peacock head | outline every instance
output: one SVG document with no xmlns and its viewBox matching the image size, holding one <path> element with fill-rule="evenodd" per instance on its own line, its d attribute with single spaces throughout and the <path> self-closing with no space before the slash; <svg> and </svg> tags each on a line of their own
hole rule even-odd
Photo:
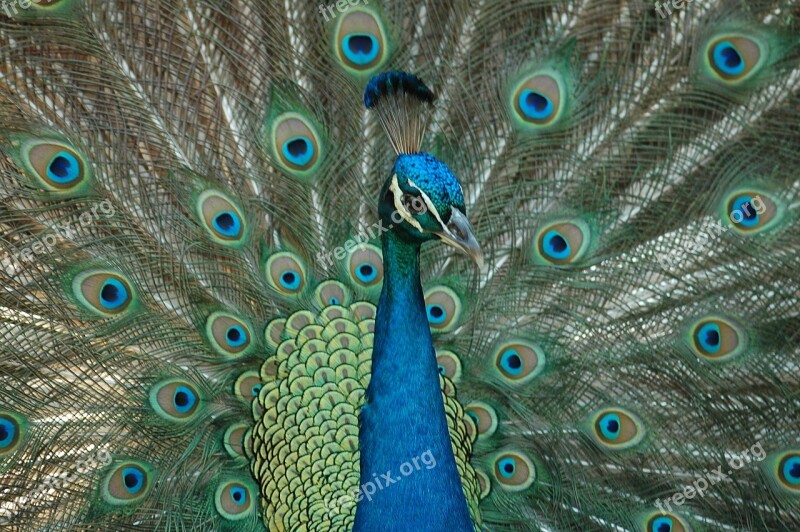
<svg viewBox="0 0 800 532">
<path fill-rule="evenodd" d="M 483 263 L 482 252 L 467 217 L 462 186 L 453 172 L 442 162 L 432 155 L 420 151 L 425 112 L 434 100 L 434 94 L 416 75 L 393 70 L 373 77 L 366 88 L 364 98 L 366 107 L 376 112 L 398 156 L 391 173 L 382 188 L 379 199 L 379 213 L 382 225 L 404 240 L 418 243 L 438 239 L 465 253 L 481 267 Z"/>
<path fill-rule="evenodd" d="M 403 240 L 421 242 L 438 239 L 465 253 L 481 267 L 483 262 L 481 250 L 467 217 L 462 188 L 457 178 L 444 163 L 428 153 L 399 154 L 390 176 L 383 185 L 379 202 L 379 213 L 383 226 L 394 232 Z"/>
</svg>

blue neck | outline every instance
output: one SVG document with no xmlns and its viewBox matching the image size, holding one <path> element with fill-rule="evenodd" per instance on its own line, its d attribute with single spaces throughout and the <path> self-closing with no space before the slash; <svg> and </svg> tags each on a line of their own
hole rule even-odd
<svg viewBox="0 0 800 532">
<path fill-rule="evenodd" d="M 452 450 L 440 388 L 438 369 L 420 281 L 419 260 L 420 244 L 404 242 L 391 231 L 383 235 L 384 282 L 376 317 L 371 379 L 367 392 L 367 402 L 360 413 L 360 458 L 361 498 L 357 505 L 354 531 L 359 532 L 390 530 L 473 531 L 472 525 Z M 389 484 L 384 477 L 388 472 L 396 482 Z"/>
</svg>

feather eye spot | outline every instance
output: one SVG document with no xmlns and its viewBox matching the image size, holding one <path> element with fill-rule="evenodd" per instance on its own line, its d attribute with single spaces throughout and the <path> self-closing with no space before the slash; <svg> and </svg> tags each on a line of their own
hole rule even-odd
<svg viewBox="0 0 800 532">
<path fill-rule="evenodd" d="M 496 351 L 494 359 L 495 368 L 504 382 L 514 385 L 523 384 L 540 375 L 545 366 L 545 355 L 538 345 L 525 341 L 516 341 L 501 345 Z"/>
<path fill-rule="evenodd" d="M 291 253 L 285 252 L 281 252 L 273 255 L 269 258 L 266 265 L 267 275 L 267 279 L 272 288 L 284 295 L 293 296 L 299 294 L 305 288 L 306 280 L 306 271 L 299 259 Z"/>
<path fill-rule="evenodd" d="M 341 306 L 345 307 L 350 304 L 352 297 L 349 289 L 343 283 L 332 280 L 327 280 L 318 285 L 315 292 L 317 302 L 320 308 L 324 308 L 330 306 Z"/>
<path fill-rule="evenodd" d="M 491 483 L 489 478 L 483 471 L 475 470 L 476 476 L 478 481 L 480 490 L 480 499 L 482 500 L 488 496 L 491 490 Z"/>
<path fill-rule="evenodd" d="M 773 463 L 772 472 L 774 482 L 778 488 L 787 493 L 795 495 L 800 495 L 800 451 L 794 450 L 790 450 L 779 454 L 770 461 Z"/>
<path fill-rule="evenodd" d="M 737 84 L 751 77 L 761 66 L 765 56 L 763 46 L 758 39 L 742 35 L 723 35 L 713 39 L 709 42 L 706 52 L 706 64 L 715 78 L 728 84 Z"/>
<path fill-rule="evenodd" d="M 441 351 L 437 353 L 437 363 L 440 373 L 451 380 L 455 383 L 458 383 L 461 377 L 462 371 L 462 367 L 460 359 L 456 354 L 450 351 Z"/>
<path fill-rule="evenodd" d="M 595 441 L 603 447 L 610 449 L 625 449 L 636 445 L 644 438 L 644 429 L 641 422 L 633 413 L 617 408 L 608 408 L 600 411 L 594 415 L 591 427 L 591 433 Z"/>
<path fill-rule="evenodd" d="M 239 318 L 231 314 L 223 312 L 215 312 L 208 317 L 206 324 L 206 334 L 209 341 L 216 352 L 228 358 L 237 358 L 248 354 L 254 346 L 251 329 L 249 325 Z"/>
<path fill-rule="evenodd" d="M 347 261 L 347 267 L 351 280 L 358 286 L 369 289 L 376 287 L 382 283 L 384 271 L 381 251 L 375 246 L 368 244 L 364 244 L 353 249 L 349 255 Z"/>
<path fill-rule="evenodd" d="M 725 206 L 725 216 L 731 227 L 740 234 L 751 235 L 770 229 L 781 219 L 778 206 L 768 194 L 752 190 L 739 190 L 728 196 Z"/>
<path fill-rule="evenodd" d="M 152 408 L 160 417 L 170 421 L 184 422 L 194 417 L 200 406 L 200 395 L 196 387 L 190 383 L 179 379 L 171 379 L 158 384 L 151 389 L 149 401 Z"/>
<path fill-rule="evenodd" d="M 0 412 L 0 457 L 7 455 L 16 450 L 19 446 L 22 440 L 25 426 L 21 419 L 14 415 L 8 412 Z"/>
<path fill-rule="evenodd" d="M 547 70 L 538 72 L 522 81 L 516 88 L 513 94 L 512 108 L 519 124 L 526 128 L 541 128 L 551 126 L 558 122 L 563 113 L 563 109 L 565 101 L 565 95 L 563 78 L 554 71 Z"/>
<path fill-rule="evenodd" d="M 239 423 L 230 426 L 225 432 L 223 439 L 225 449 L 231 458 L 238 459 L 245 458 L 245 437 L 249 426 L 243 423 Z"/>
<path fill-rule="evenodd" d="M 151 489 L 152 481 L 152 472 L 149 466 L 141 462 L 130 461 L 121 464 L 114 468 L 106 477 L 103 490 L 103 497 L 107 503 L 114 505 L 126 505 L 138 502 L 145 498 Z"/>
<path fill-rule="evenodd" d="M 55 192 L 75 192 L 81 184 L 86 182 L 87 178 L 90 174 L 90 169 L 84 157 L 67 144 L 51 140 L 47 141 L 36 140 L 25 143 L 22 148 L 23 164 L 46 189 Z"/>
<path fill-rule="evenodd" d="M 336 56 L 345 69 L 358 74 L 367 74 L 373 72 L 383 64 L 388 56 L 388 42 L 383 24 L 378 14 L 367 8 L 351 8 L 346 14 L 341 17 L 336 27 L 334 40 Z"/>
<path fill-rule="evenodd" d="M 537 262 L 541 264 L 566 265 L 576 262 L 583 257 L 589 244 L 589 228 L 582 220 L 575 220 L 553 223 L 544 227 L 537 232 L 535 256 Z"/>
<path fill-rule="evenodd" d="M 88 271 L 77 275 L 73 282 L 73 292 L 80 303 L 85 307 L 104 317 L 111 317 L 120 315 L 130 307 L 133 301 L 133 291 L 128 280 L 117 273 L 105 271 Z"/>
<path fill-rule="evenodd" d="M 495 409 L 486 403 L 478 401 L 468 404 L 465 408 L 465 412 L 475 423 L 477 430 L 479 440 L 485 439 L 491 437 L 496 431 L 498 427 L 498 417 Z"/>
<path fill-rule="evenodd" d="M 322 159 L 322 147 L 321 138 L 314 124 L 300 113 L 288 112 L 278 116 L 273 122 L 271 137 L 274 154 L 281 167 L 294 174 L 302 177 L 310 175 L 317 169 Z"/>
<path fill-rule="evenodd" d="M 692 530 L 687 523 L 677 515 L 666 512 L 662 513 L 660 512 L 649 515 L 646 520 L 645 530 L 648 532 L 689 532 Z"/>
<path fill-rule="evenodd" d="M 432 288 L 426 292 L 425 296 L 426 312 L 431 329 L 436 332 L 446 332 L 452 330 L 457 324 L 462 311 L 462 307 L 460 299 L 456 293 L 449 288 L 442 286 Z"/>
<path fill-rule="evenodd" d="M 536 476 L 536 470 L 534 465 L 529 458 L 520 452 L 512 451 L 499 454 L 494 461 L 494 470 L 495 478 L 502 487 L 510 491 L 520 491 L 525 489 L 531 485 L 535 480 Z"/>
<path fill-rule="evenodd" d="M 198 203 L 198 213 L 205 229 L 214 241 L 226 245 L 239 245 L 245 240 L 246 226 L 241 211 L 230 198 L 217 191 L 211 190 L 201 194 Z"/>
<path fill-rule="evenodd" d="M 800 490 L 800 456 L 789 456 L 782 461 L 781 468 L 781 478 L 788 484 L 796 487 Z"/>
<path fill-rule="evenodd" d="M 234 521 L 243 519 L 252 514 L 254 506 L 253 498 L 253 490 L 247 483 L 236 481 L 229 481 L 221 484 L 217 489 L 215 496 L 215 506 L 218 513 L 225 519 Z"/>
<path fill-rule="evenodd" d="M 690 346 L 696 355 L 706 360 L 715 361 L 727 360 L 740 354 L 746 349 L 747 341 L 747 335 L 741 326 L 730 320 L 715 316 L 711 316 L 697 321 L 691 328 Z"/>
<path fill-rule="evenodd" d="M 259 395 L 263 386 L 259 371 L 247 371 L 238 377 L 234 385 L 234 392 L 238 399 L 246 403 L 250 403 L 253 399 Z"/>
</svg>

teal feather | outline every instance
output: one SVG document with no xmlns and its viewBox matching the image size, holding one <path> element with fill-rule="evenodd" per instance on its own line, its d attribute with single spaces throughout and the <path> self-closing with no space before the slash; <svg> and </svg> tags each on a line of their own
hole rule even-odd
<svg viewBox="0 0 800 532">
<path fill-rule="evenodd" d="M 689 2 L 662 17 L 651 3 L 596 0 L 453 1 L 332 3 L 229 0 L 191 2 L 52 0 L 0 4 L 0 526 L 12 530 L 321 530 L 441 528 L 499 530 L 800 530 L 800 441 L 797 367 L 800 362 L 800 233 L 797 225 L 800 130 L 800 5 L 796 0 Z M 390 469 L 402 478 L 366 499 L 353 491 Z M 390 283 L 402 260 L 414 265 L 418 248 L 419 277 Z M 450 245 L 461 230 L 461 249 L 486 265 L 480 269 Z M 422 460 L 427 448 L 441 452 L 430 471 Z M 409 216 L 391 219 L 401 205 Z M 360 419 L 371 407 L 381 415 Z"/>
</svg>

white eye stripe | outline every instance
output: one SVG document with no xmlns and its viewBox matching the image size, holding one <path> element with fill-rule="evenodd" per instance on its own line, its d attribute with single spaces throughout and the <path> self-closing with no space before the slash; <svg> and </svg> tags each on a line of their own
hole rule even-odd
<svg viewBox="0 0 800 532">
<path fill-rule="evenodd" d="M 402 202 L 403 193 L 399 186 L 396 173 L 392 178 L 392 182 L 390 186 L 390 189 L 393 195 L 393 200 L 396 211 L 400 213 L 401 217 L 419 231 L 424 232 L 418 221 L 414 219 L 406 209 Z"/>
<path fill-rule="evenodd" d="M 446 225 L 443 221 L 436 208 L 433 204 L 428 195 L 421 191 L 412 180 L 408 180 L 409 184 L 418 190 L 430 213 L 431 212 L 439 224 L 446 233 L 451 234 Z"/>
</svg>

